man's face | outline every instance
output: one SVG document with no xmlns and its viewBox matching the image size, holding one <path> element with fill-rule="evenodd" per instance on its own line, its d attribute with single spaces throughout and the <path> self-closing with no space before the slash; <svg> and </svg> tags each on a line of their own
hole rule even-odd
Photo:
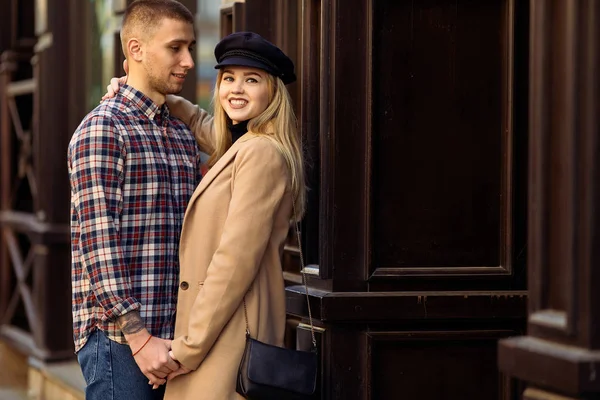
<svg viewBox="0 0 600 400">
<path fill-rule="evenodd" d="M 194 62 L 192 56 L 193 47 L 196 43 L 193 26 L 186 22 L 168 18 L 164 18 L 154 32 L 145 45 L 146 49 L 143 64 L 148 82 L 149 89 L 162 95 L 179 93 L 182 89 L 188 71 L 194 67 Z"/>
</svg>

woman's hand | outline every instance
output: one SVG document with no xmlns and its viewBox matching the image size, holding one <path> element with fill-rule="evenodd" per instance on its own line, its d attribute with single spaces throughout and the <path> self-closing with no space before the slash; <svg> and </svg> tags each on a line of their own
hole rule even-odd
<svg viewBox="0 0 600 400">
<path fill-rule="evenodd" d="M 191 370 L 187 368 L 180 364 L 179 365 L 179 369 L 168 374 L 167 378 L 167 382 L 177 376 L 189 373 Z M 169 350 L 169 355 L 174 361 L 178 362 L 178 361 L 173 354 L 172 349 L 170 352 Z"/>
<path fill-rule="evenodd" d="M 107 93 L 102 97 L 101 101 L 114 97 L 119 90 L 120 86 L 127 83 L 128 64 L 126 59 L 123 63 L 123 68 L 126 74 L 120 78 L 115 77 L 111 78 L 110 83 L 107 87 Z"/>
</svg>

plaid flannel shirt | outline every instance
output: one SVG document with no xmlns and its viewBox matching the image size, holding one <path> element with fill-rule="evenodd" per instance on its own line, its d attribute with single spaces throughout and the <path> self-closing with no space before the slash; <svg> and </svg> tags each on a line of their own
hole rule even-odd
<svg viewBox="0 0 600 400">
<path fill-rule="evenodd" d="M 94 329 L 102 329 L 110 339 L 120 343 L 127 343 L 115 319 L 128 312 L 138 310 L 151 335 L 163 338 L 173 338 L 179 272 L 178 253 L 180 233 L 187 203 L 200 179 L 200 154 L 193 135 L 182 122 L 169 116 L 168 106 L 159 107 L 146 96 L 125 84 L 116 97 L 104 102 L 87 115 L 75 132 L 70 142 L 68 152 L 68 165 L 71 187 L 72 306 L 75 348 L 78 352 Z"/>
</svg>

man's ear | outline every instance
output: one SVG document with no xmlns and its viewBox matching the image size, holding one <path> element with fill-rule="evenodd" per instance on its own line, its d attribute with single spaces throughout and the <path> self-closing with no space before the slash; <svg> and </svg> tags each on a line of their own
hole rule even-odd
<svg viewBox="0 0 600 400">
<path fill-rule="evenodd" d="M 142 44 L 139 39 L 135 38 L 132 38 L 128 40 L 127 45 L 128 52 L 131 58 L 135 61 L 142 61 L 143 53 Z"/>
</svg>

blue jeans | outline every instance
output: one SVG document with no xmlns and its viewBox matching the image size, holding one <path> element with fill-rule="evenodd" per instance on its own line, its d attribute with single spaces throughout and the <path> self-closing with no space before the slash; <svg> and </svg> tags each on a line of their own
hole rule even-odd
<svg viewBox="0 0 600 400">
<path fill-rule="evenodd" d="M 140 370 L 133 357 L 129 346 L 116 343 L 108 339 L 105 333 L 96 329 L 90 336 L 84 347 L 79 350 L 77 357 L 86 383 L 85 400 L 162 400 L 166 386 L 162 385 L 159 389 L 153 390 L 146 377 Z"/>
</svg>

